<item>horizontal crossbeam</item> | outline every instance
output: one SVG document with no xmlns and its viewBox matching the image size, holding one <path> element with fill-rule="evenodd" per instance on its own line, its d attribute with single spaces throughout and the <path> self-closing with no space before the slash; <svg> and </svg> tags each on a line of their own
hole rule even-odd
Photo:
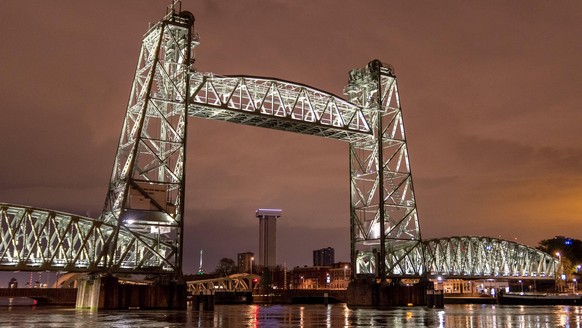
<svg viewBox="0 0 582 328">
<path fill-rule="evenodd" d="M 369 139 L 372 134 L 370 123 L 371 116 L 369 112 L 335 95 L 304 85 L 279 79 L 247 76 L 218 76 L 210 74 L 195 73 L 191 77 L 191 84 L 190 104 L 188 112 L 189 116 L 230 122 L 329 138 L 352 142 L 356 140 Z"/>
</svg>

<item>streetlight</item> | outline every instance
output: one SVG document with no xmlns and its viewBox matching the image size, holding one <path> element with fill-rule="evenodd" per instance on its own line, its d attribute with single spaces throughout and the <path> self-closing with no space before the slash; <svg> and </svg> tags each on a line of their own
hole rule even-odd
<svg viewBox="0 0 582 328">
<path fill-rule="evenodd" d="M 523 293 L 523 284 L 522 280 L 519 280 L 520 288 L 521 293 Z"/>
<path fill-rule="evenodd" d="M 345 265 L 344 266 L 344 280 L 346 280 L 346 275 L 347 267 L 349 266 Z"/>
<path fill-rule="evenodd" d="M 557 252 L 556 255 L 558 258 L 559 259 L 558 268 L 556 268 L 555 272 L 556 286 L 556 290 L 558 293 L 559 289 L 559 283 L 558 272 L 561 268 L 561 256 L 560 252 Z"/>
<path fill-rule="evenodd" d="M 253 271 L 253 265 L 254 257 L 251 257 L 250 273 L 251 275 Z"/>
</svg>

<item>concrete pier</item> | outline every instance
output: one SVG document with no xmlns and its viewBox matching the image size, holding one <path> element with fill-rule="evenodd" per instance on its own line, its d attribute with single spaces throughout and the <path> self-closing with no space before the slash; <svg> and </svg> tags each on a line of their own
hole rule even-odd
<svg viewBox="0 0 582 328">
<path fill-rule="evenodd" d="M 118 277 L 108 276 L 88 276 L 79 282 L 77 296 L 76 309 L 103 310 L 134 309 L 186 309 L 186 288 L 185 284 L 179 284 L 171 282 L 164 284 L 155 283 L 153 284 L 130 284 L 120 283 Z"/>
<path fill-rule="evenodd" d="M 77 290 L 76 307 L 78 309 L 82 309 L 97 310 L 99 307 L 100 288 L 101 281 L 100 277 L 96 276 L 86 276 L 78 282 Z"/>
<path fill-rule="evenodd" d="M 197 295 L 192 295 L 192 309 L 198 311 L 214 310 L 215 300 L 215 295 L 211 293 L 203 294 L 205 293 L 201 293 Z"/>
<path fill-rule="evenodd" d="M 431 282 L 419 282 L 411 286 L 406 286 L 395 283 L 377 283 L 374 279 L 364 278 L 359 278 L 350 283 L 347 290 L 347 302 L 348 306 L 357 307 L 375 307 L 379 308 L 386 307 L 411 306 L 425 306 L 439 304 L 443 301 L 434 300 L 435 295 L 431 292 L 430 303 L 428 293 L 433 290 Z"/>
</svg>

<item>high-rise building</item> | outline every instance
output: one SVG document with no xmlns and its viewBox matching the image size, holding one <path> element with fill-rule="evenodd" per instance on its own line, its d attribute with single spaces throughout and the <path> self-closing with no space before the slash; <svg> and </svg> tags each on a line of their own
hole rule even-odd
<svg viewBox="0 0 582 328">
<path fill-rule="evenodd" d="M 238 253 L 238 263 L 237 263 L 239 270 L 240 273 L 255 273 L 257 272 L 253 272 L 253 268 L 252 268 L 254 261 L 254 253 L 250 252 L 246 252 L 242 253 Z"/>
<path fill-rule="evenodd" d="M 282 214 L 282 209 L 258 209 L 256 212 L 256 217 L 259 218 L 259 259 L 258 263 L 260 267 L 272 268 L 276 267 L 276 221 Z"/>
<path fill-rule="evenodd" d="M 334 256 L 334 252 L 335 254 L 334 248 L 330 247 L 329 247 L 313 251 L 313 265 L 316 266 L 331 266 L 335 261 Z"/>
</svg>

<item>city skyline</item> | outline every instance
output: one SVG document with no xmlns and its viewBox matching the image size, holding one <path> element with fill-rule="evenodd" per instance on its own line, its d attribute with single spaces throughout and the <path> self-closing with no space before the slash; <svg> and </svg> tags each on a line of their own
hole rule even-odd
<svg viewBox="0 0 582 328">
<path fill-rule="evenodd" d="M 350 69 L 361 67 L 376 58 L 393 65 L 398 79 L 422 236 L 481 235 L 499 237 L 533 246 L 539 241 L 559 234 L 582 240 L 580 228 L 582 184 L 582 140 L 580 111 L 582 76 L 578 63 L 582 48 L 574 31 L 581 29 L 582 4 L 574 3 L 555 5 L 540 1 L 518 4 L 463 4 L 443 2 L 420 5 L 397 2 L 345 3 L 296 1 L 292 3 L 258 1 L 252 12 L 243 4 L 183 0 L 181 9 L 193 12 L 202 42 L 196 50 L 196 68 L 218 74 L 243 74 L 275 77 L 302 83 L 340 95 Z M 0 143 L 6 157 L 0 166 L 0 202 L 28 205 L 97 217 L 102 208 L 141 41 L 149 22 L 156 22 L 165 14 L 166 1 L 139 1 L 87 3 L 30 1 L 25 8 L 19 1 L 0 2 L 4 46 L 0 52 L 0 88 L 4 105 Z M 291 267 L 306 265 L 313 250 L 329 246 L 335 248 L 337 261 L 349 261 L 349 191 L 347 145 L 342 142 L 193 118 L 189 122 L 186 204 L 185 273 L 197 272 L 199 249 L 204 249 L 205 271 L 212 271 L 221 257 L 235 258 L 240 249 L 258 253 L 258 230 L 254 210 L 261 206 L 285 209 L 285 219 L 278 223 L 278 261 Z"/>
</svg>

